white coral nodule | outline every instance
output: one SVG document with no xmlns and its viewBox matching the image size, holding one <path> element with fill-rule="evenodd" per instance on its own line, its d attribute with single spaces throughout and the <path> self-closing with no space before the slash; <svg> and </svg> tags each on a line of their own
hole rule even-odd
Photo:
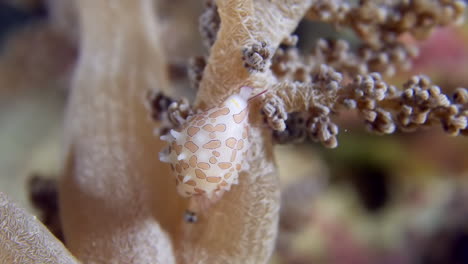
<svg viewBox="0 0 468 264">
<path fill-rule="evenodd" d="M 239 94 L 230 95 L 221 105 L 189 117 L 179 132 L 173 129 L 167 134 L 160 137 L 169 144 L 167 149 L 160 153 L 160 161 L 169 163 L 175 176 L 178 193 L 185 197 L 190 197 L 200 195 L 210 198 L 214 195 L 220 196 L 225 191 L 229 191 L 232 185 L 238 183 L 239 172 L 244 169 L 243 160 L 249 147 L 248 106 L 248 100 L 253 88 L 242 87 Z"/>
</svg>

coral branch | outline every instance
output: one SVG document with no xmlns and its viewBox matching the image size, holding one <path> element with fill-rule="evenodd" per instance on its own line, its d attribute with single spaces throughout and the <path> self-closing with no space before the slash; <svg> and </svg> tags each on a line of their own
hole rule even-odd
<svg viewBox="0 0 468 264">
<path fill-rule="evenodd" d="M 250 170 L 240 175 L 239 185 L 235 186 L 206 212 L 207 216 L 198 217 L 198 222 L 187 226 L 182 246 L 184 254 L 179 255 L 182 261 L 192 263 L 232 262 L 239 263 L 265 263 L 272 252 L 276 238 L 279 209 L 279 188 L 276 170 L 273 159 L 270 133 L 261 125 L 258 111 L 252 111 L 250 118 L 250 136 L 253 141 L 245 162 L 249 164 Z M 303 0 L 263 0 L 259 1 L 245 0 L 236 1 L 228 0 L 216 2 L 221 24 L 210 52 L 197 95 L 195 106 L 202 109 L 216 106 L 230 95 L 237 92 L 243 86 L 248 86 L 262 90 L 276 80 L 269 69 L 270 57 L 281 41 L 290 35 L 312 2 Z"/>
<path fill-rule="evenodd" d="M 320 0 L 315 2 L 308 12 L 307 17 L 311 19 L 334 23 L 335 25 L 344 26 L 349 26 L 367 43 L 377 46 L 381 46 L 387 43 L 393 42 L 397 36 L 405 32 L 409 32 L 418 38 L 424 38 L 428 36 L 436 26 L 445 26 L 451 23 L 459 23 L 463 21 L 464 16 L 465 2 L 460 0 L 445 0 L 429 1 L 419 0 L 413 1 L 393 0 L 371 1 L 367 0 L 359 1 L 359 4 L 353 5 L 345 0 Z"/>
<path fill-rule="evenodd" d="M 386 134 L 393 133 L 397 127 L 403 131 L 413 131 L 420 127 L 434 126 L 440 124 L 446 132 L 451 135 L 456 136 L 460 134 L 467 135 L 468 101 L 468 91 L 464 88 L 458 88 L 455 93 L 451 101 L 447 95 L 443 94 L 440 88 L 432 84 L 430 80 L 424 76 L 415 76 L 403 85 L 403 89 L 398 90 L 394 87 L 387 84 L 382 80 L 379 74 L 374 73 L 367 76 L 357 76 L 353 83 L 349 84 L 344 90 L 345 94 L 341 96 L 343 103 L 353 108 L 357 108 L 372 130 L 382 134 Z"/>
<path fill-rule="evenodd" d="M 303 138 L 306 133 L 313 140 L 322 142 L 328 147 L 336 147 L 338 128 L 331 120 L 331 115 L 337 113 L 344 108 L 353 109 L 358 109 L 361 117 L 365 120 L 371 130 L 380 134 L 391 134 L 398 128 L 404 131 L 413 131 L 418 128 L 441 124 L 445 131 L 452 135 L 467 134 L 468 102 L 468 93 L 466 89 L 462 88 L 457 89 L 452 103 L 439 87 L 432 85 L 429 79 L 423 76 L 415 76 L 405 84 L 401 90 L 384 82 L 379 73 L 372 73 L 368 75 L 358 75 L 352 83 L 346 85 L 342 83 L 342 75 L 329 67 L 322 65 L 313 75 L 310 82 L 306 83 L 294 82 L 284 82 L 275 86 L 272 92 L 266 95 L 262 108 L 268 123 L 273 129 L 279 131 L 275 133 L 280 142 L 295 141 Z M 292 113 L 293 119 L 287 123 L 288 113 Z"/>
<path fill-rule="evenodd" d="M 351 26 L 363 41 L 355 52 L 351 50 L 347 42 L 340 40 L 336 41 L 318 40 L 313 54 L 302 56 L 294 47 L 284 51 L 279 49 L 275 56 L 272 68 L 275 75 L 282 79 L 302 81 L 308 81 L 307 75 L 322 64 L 334 67 L 339 72 L 352 77 L 358 74 L 368 74 L 372 72 L 378 72 L 386 76 L 393 76 L 397 70 L 408 70 L 411 65 L 411 61 L 418 53 L 416 47 L 401 43 L 398 37 L 407 32 L 419 38 L 425 38 L 435 27 L 462 22 L 466 3 L 462 1 L 361 1 L 357 4 L 352 4 L 347 1 L 340 0 L 326 1 L 319 0 L 314 2 L 306 17 L 317 20 L 333 23 L 340 26 Z"/>
<path fill-rule="evenodd" d="M 9 200 L 7 196 L 0 192 L 0 263 L 46 263 L 57 264 L 61 263 L 66 264 L 79 263 L 68 251 L 59 240 L 52 235 L 35 217 L 29 214 L 23 209 L 19 208 Z"/>
<path fill-rule="evenodd" d="M 197 104 L 214 104 L 218 103 L 236 90 L 245 85 L 253 87 L 263 87 L 270 82 L 274 81 L 270 72 L 252 74 L 243 66 L 242 55 L 242 50 L 260 41 L 264 41 L 274 52 L 281 41 L 290 35 L 297 25 L 312 2 L 311 0 L 263 0 L 259 1 L 245 0 L 238 1 L 228 0 L 226 1 L 217 1 L 218 10 L 221 20 L 221 25 L 217 35 L 217 40 L 212 47 L 197 98 Z"/>
<path fill-rule="evenodd" d="M 167 78 L 161 48 L 152 0 L 122 1 L 101 1 L 85 0 L 76 2 L 81 23 L 80 57 L 74 77 L 67 111 L 66 126 L 67 159 L 59 193 L 63 229 L 68 248 L 82 261 L 97 263 L 174 263 L 175 259 L 170 234 L 175 243 L 186 206 L 185 202 L 177 195 L 173 179 L 169 177 L 170 169 L 158 161 L 157 154 L 164 146 L 152 133 L 154 125 L 148 117 L 144 104 L 144 93 L 151 89 L 167 89 Z"/>
<path fill-rule="evenodd" d="M 398 71 L 410 70 L 411 64 L 411 59 L 418 55 L 418 51 L 416 47 L 395 42 L 380 48 L 374 48 L 367 44 L 361 44 L 357 49 L 357 51 L 351 50 L 349 44 L 343 40 L 332 40 L 318 39 L 314 51 L 310 54 L 302 54 L 297 48 L 293 47 L 285 49 L 278 49 L 273 59 L 272 70 L 276 77 L 281 80 L 288 80 L 304 82 L 310 81 L 310 76 L 322 63 L 332 67 L 346 76 L 351 78 L 357 74 L 367 74 L 373 72 L 379 72 L 386 76 L 393 76 Z"/>
<path fill-rule="evenodd" d="M 275 92 L 267 94 L 263 106 L 263 111 L 266 115 L 267 121 L 273 129 L 283 132 L 286 128 L 287 113 L 302 112 L 307 112 L 305 123 L 301 122 L 296 124 L 306 127 L 293 129 L 306 130 L 308 135 L 312 140 L 322 142 L 325 146 L 333 148 L 337 146 L 337 141 L 338 127 L 331 121 L 330 116 L 333 110 L 338 91 L 342 80 L 342 75 L 329 67 L 323 65 L 313 74 L 312 81 L 308 83 L 293 82 L 283 82 L 273 88 Z M 298 136 L 305 135 L 301 132 L 295 132 Z M 294 132 L 288 131 L 286 132 L 289 136 Z M 286 135 L 278 135 L 280 138 Z"/>
</svg>

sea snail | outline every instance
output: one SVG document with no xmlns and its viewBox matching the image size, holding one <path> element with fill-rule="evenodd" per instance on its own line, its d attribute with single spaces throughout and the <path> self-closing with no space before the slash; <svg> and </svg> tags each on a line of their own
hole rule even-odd
<svg viewBox="0 0 468 264">
<path fill-rule="evenodd" d="M 204 112 L 195 114 L 189 117 L 181 129 L 177 130 L 171 130 L 168 134 L 161 136 L 161 139 L 168 142 L 169 146 L 166 150 L 160 153 L 160 161 L 169 163 L 175 176 L 178 193 L 184 197 L 189 197 L 201 195 L 210 198 L 214 195 L 220 195 L 231 188 L 232 184 L 237 184 L 240 171 L 247 168 L 243 161 L 249 146 L 248 103 L 252 88 L 242 87 L 239 93 L 230 96 L 220 105 Z"/>
</svg>

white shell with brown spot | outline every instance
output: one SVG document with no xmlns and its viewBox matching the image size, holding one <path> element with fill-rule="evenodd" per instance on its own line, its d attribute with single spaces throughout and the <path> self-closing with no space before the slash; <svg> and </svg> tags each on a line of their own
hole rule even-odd
<svg viewBox="0 0 468 264">
<path fill-rule="evenodd" d="M 188 118 L 187 122 L 180 131 L 171 130 L 169 134 L 161 137 L 169 143 L 169 151 L 160 154 L 161 161 L 169 162 L 176 178 L 177 189 L 180 195 L 187 197 L 195 195 L 204 195 L 211 198 L 213 194 L 220 194 L 224 191 L 230 190 L 232 184 L 237 184 L 239 173 L 243 168 L 243 160 L 249 145 L 248 110 L 248 97 L 253 89 L 243 86 L 240 93 L 231 96 L 219 106 L 202 113 L 196 114 Z"/>
</svg>

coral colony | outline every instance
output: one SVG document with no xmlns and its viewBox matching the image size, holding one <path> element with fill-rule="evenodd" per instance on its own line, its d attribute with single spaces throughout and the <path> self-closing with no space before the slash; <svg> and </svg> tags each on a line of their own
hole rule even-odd
<svg viewBox="0 0 468 264">
<path fill-rule="evenodd" d="M 387 5 L 376 1 L 360 1 L 359 5 L 354 6 L 346 1 L 315 1 L 305 14 L 305 18 L 328 22 L 340 27 L 350 26 L 363 41 L 356 53 L 351 49 L 346 41 L 318 39 L 314 53 L 303 55 L 295 46 L 299 37 L 295 35 L 285 37 L 282 42 L 285 48 L 271 47 L 267 41 L 254 42 L 242 49 L 242 57 L 243 65 L 250 74 L 263 73 L 268 70 L 274 80 L 267 88 L 268 92 L 263 98 L 262 111 L 278 142 L 283 143 L 303 141 L 307 137 L 314 141 L 322 142 L 326 147 L 334 148 L 338 146 L 337 135 L 340 128 L 331 120 L 341 112 L 348 110 L 357 110 L 369 129 L 379 134 L 390 134 L 396 131 L 414 131 L 419 128 L 440 124 L 449 135 L 468 134 L 467 123 L 468 89 L 458 88 L 451 98 L 445 94 L 425 76 L 414 76 L 400 89 L 385 82 L 381 76 L 393 76 L 398 69 L 408 70 L 411 66 L 410 59 L 417 56 L 417 48 L 401 42 L 399 36 L 404 33 L 409 33 L 418 38 L 425 38 L 435 26 L 461 22 L 465 4 L 461 1 L 388 1 Z M 214 45 L 220 21 L 215 2 L 207 1 L 206 10 L 201 17 L 201 31 L 207 46 Z M 203 72 L 206 62 L 202 57 L 198 57 L 193 62 L 189 71 L 193 86 L 197 87 L 203 76 Z M 153 100 L 153 114 L 162 112 L 159 101 L 162 97 L 159 93 Z M 177 175 L 177 182 L 187 182 L 190 176 Z M 193 191 L 184 194 L 182 190 L 182 196 L 192 195 Z M 294 122 L 299 114 L 300 124 Z M 175 102 L 172 106 L 172 111 L 178 107 Z M 186 137 L 185 126 L 182 138 Z M 193 189 L 196 182 L 190 181 Z M 187 105 L 183 104 L 186 112 Z"/>
<path fill-rule="evenodd" d="M 411 131 L 424 127 L 439 126 L 451 136 L 468 135 L 468 90 L 460 87 L 450 96 L 423 74 L 412 77 L 400 88 L 385 80 L 399 71 L 411 69 L 411 59 L 417 55 L 417 49 L 403 39 L 423 40 L 437 27 L 462 23 L 466 3 L 458 0 L 380 0 L 376 1 L 318 0 L 208 0 L 200 20 L 200 31 L 208 53 L 187 62 L 189 80 L 196 91 L 195 100 L 179 99 L 166 73 L 166 55 L 162 43 L 177 35 L 177 29 L 163 36 L 162 26 L 156 14 L 154 0 L 114 1 L 77 0 L 73 1 L 50 1 L 52 24 L 58 23 L 64 35 L 81 32 L 70 39 L 78 40 L 79 58 L 72 78 L 65 122 L 64 170 L 59 187 L 59 205 L 65 245 L 60 242 L 33 217 L 15 206 L 4 195 L 0 195 L 0 263 L 146 263 L 267 263 L 275 249 L 280 211 L 280 187 L 273 149 L 276 143 L 300 142 L 308 138 L 332 149 L 338 146 L 339 121 L 335 118 L 345 111 L 355 111 L 371 131 L 380 134 Z M 350 28 L 361 41 L 355 49 L 347 41 L 319 39 L 312 51 L 300 51 L 296 45 L 302 36 L 293 33 L 303 19 L 333 24 L 337 29 Z M 63 16 L 53 16 L 60 11 L 79 20 L 63 24 Z M 147 111 L 142 101 L 149 90 Z"/>
</svg>

